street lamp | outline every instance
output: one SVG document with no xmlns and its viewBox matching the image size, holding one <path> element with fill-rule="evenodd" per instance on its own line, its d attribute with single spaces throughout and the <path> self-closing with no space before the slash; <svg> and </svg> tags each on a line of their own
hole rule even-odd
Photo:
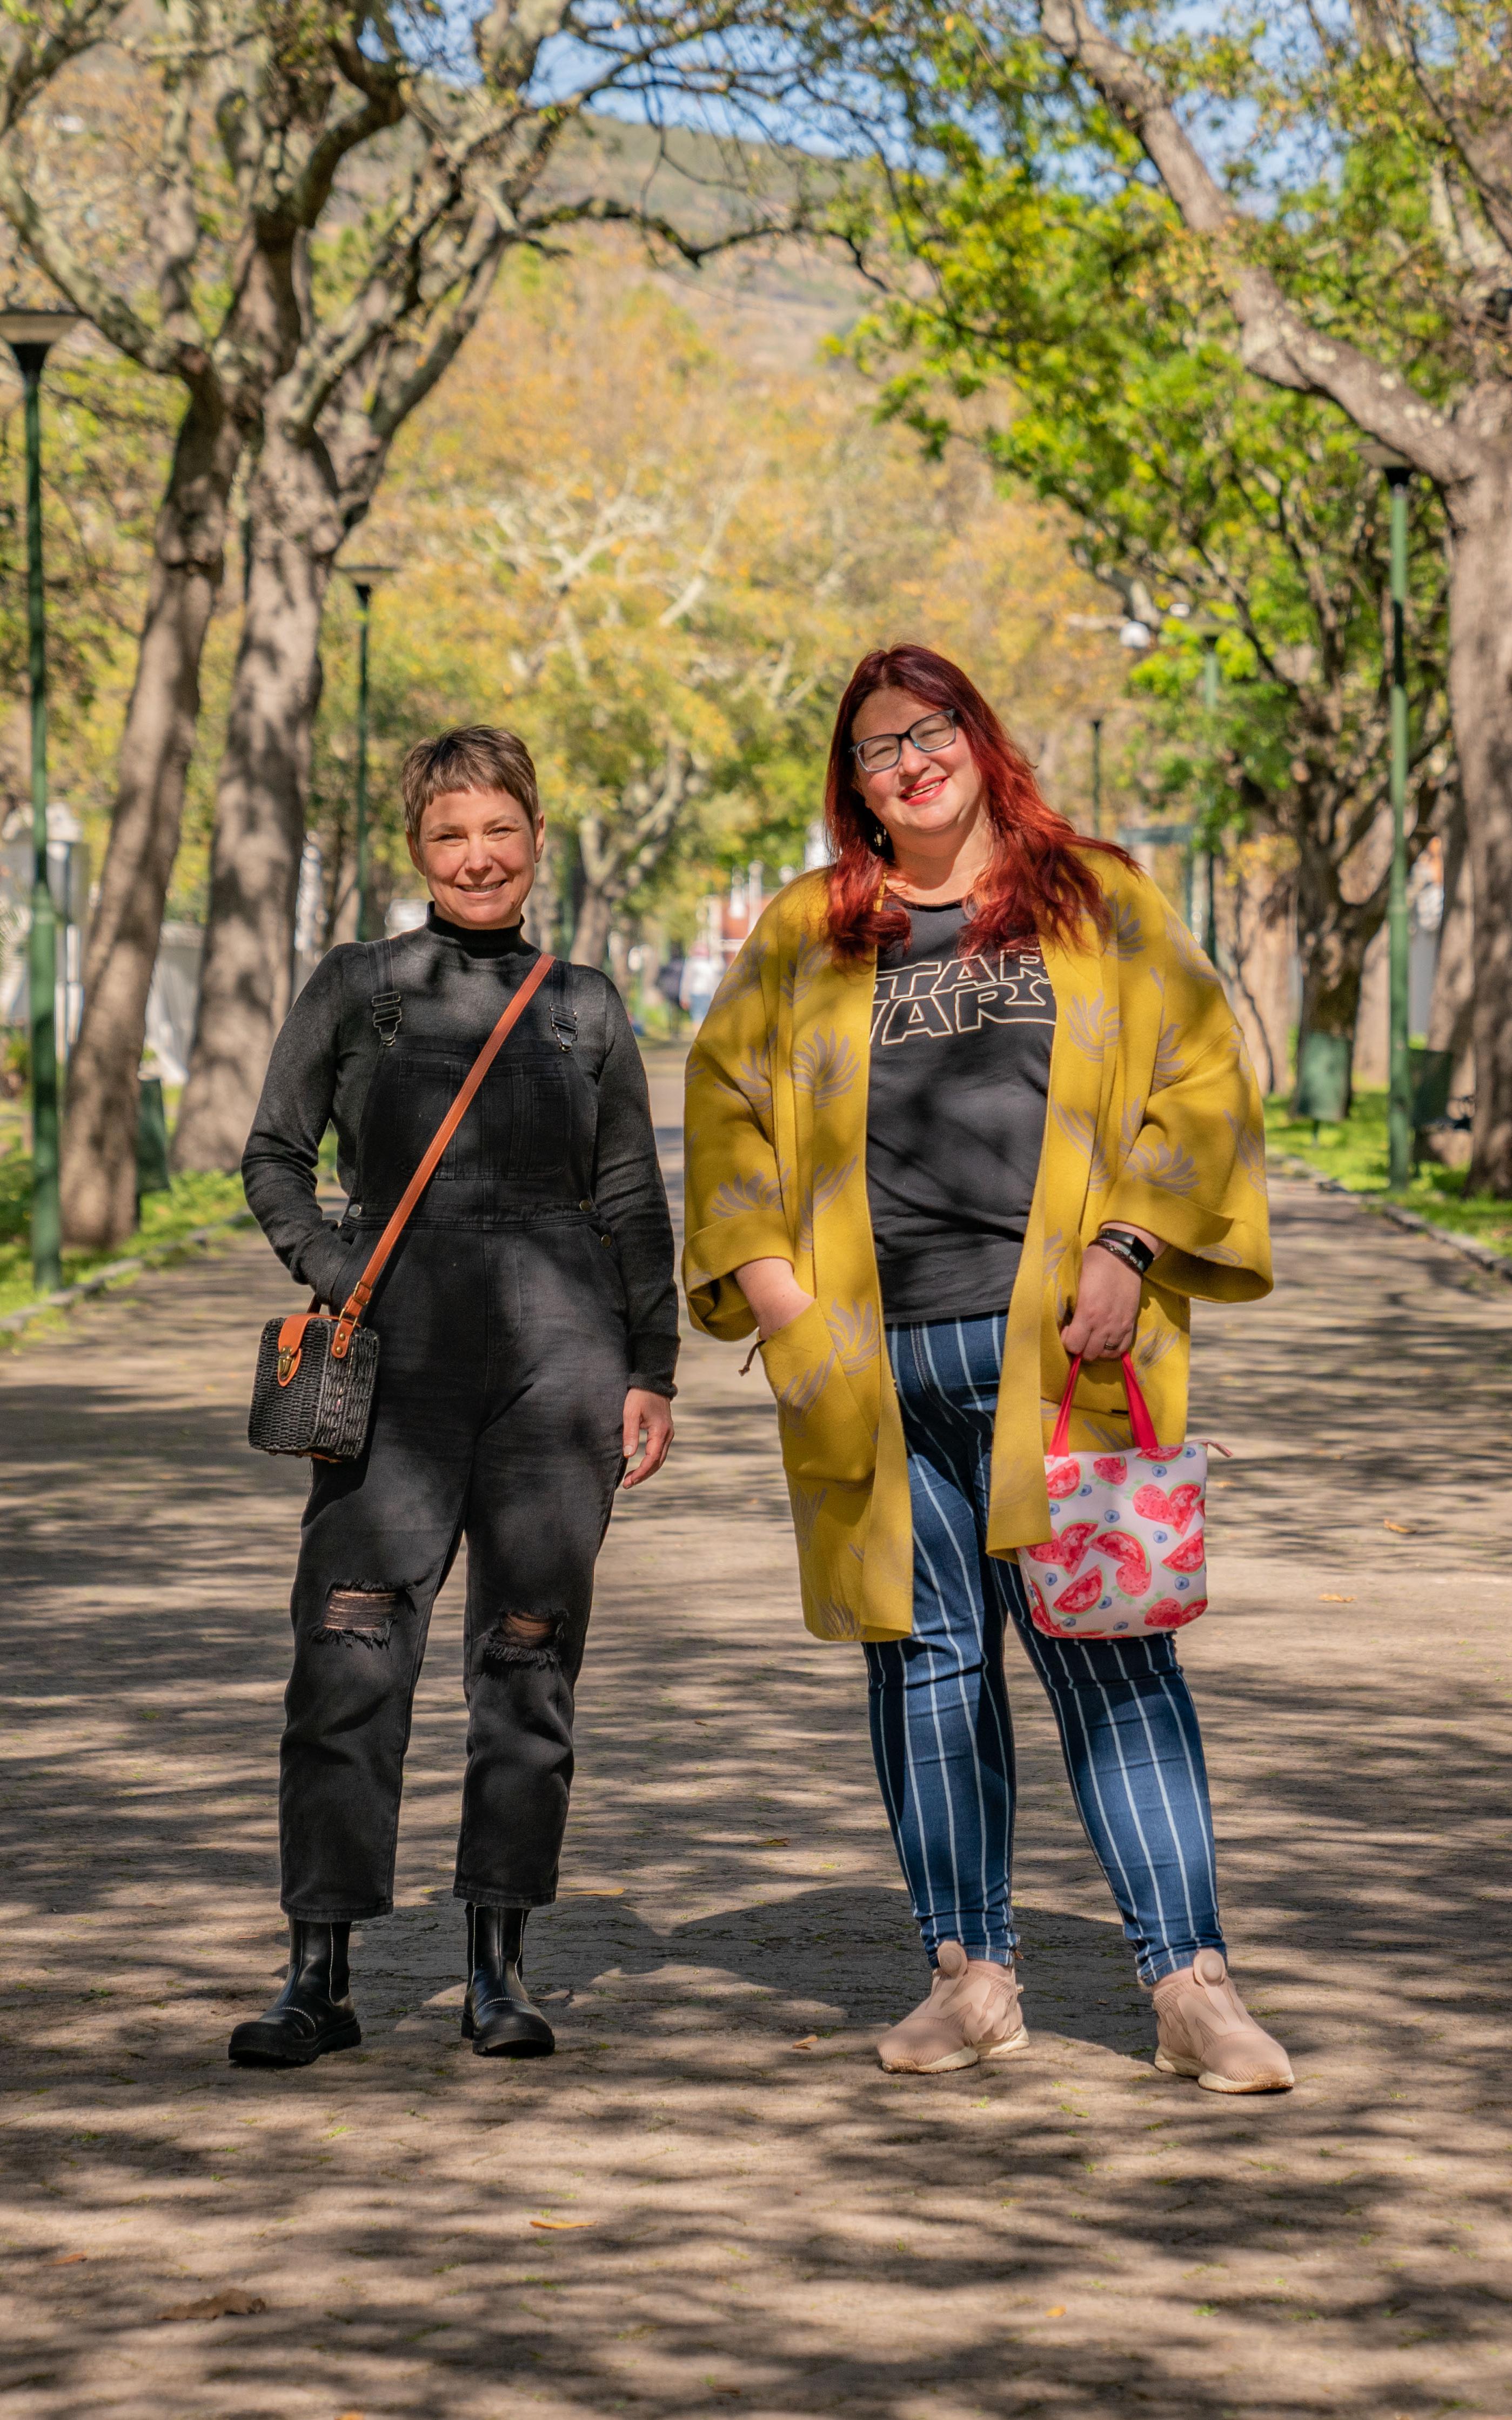
<svg viewBox="0 0 1512 2420">
<path fill-rule="evenodd" d="M 391 564 L 353 564 L 341 566 L 353 586 L 359 610 L 359 654 L 355 825 L 355 876 L 357 899 L 357 940 L 367 940 L 368 870 L 367 865 L 370 611 L 373 587 L 378 580 L 392 575 L 397 567 Z"/>
<path fill-rule="evenodd" d="M 1389 966 L 1389 1185 L 1393 1190 L 1406 1187 L 1411 1172 L 1412 1132 L 1409 1040 L 1409 933 L 1405 819 L 1408 758 L 1408 709 L 1405 666 L 1405 615 L 1408 571 L 1408 485 L 1413 472 L 1410 461 L 1390 447 L 1371 441 L 1360 446 L 1362 458 L 1384 474 L 1390 493 L 1391 663 L 1390 668 L 1390 792 L 1392 814 L 1392 845 L 1388 911 Z"/>
<path fill-rule="evenodd" d="M 64 311 L 0 310 L 0 336 L 10 346 L 22 380 L 24 397 L 33 860 L 29 964 L 29 1001 L 33 1160 L 31 1238 L 34 1282 L 39 1294 L 54 1291 L 62 1282 L 57 1052 L 55 1019 L 56 924 L 48 867 L 45 613 L 42 546 L 39 390 L 43 366 L 51 346 L 80 324 L 80 315 Z"/>
</svg>

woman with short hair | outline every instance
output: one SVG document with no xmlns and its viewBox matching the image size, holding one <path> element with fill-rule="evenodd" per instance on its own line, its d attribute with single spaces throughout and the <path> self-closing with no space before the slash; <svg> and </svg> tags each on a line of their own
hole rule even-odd
<svg viewBox="0 0 1512 2420">
<path fill-rule="evenodd" d="M 1083 1639 L 1045 1636 L 1030 1620 L 1014 1551 L 1050 1537 L 1044 1431 L 1080 1355 L 1072 1448 L 1130 1445 L 1119 1357 L 1132 1348 L 1162 1438 L 1185 1435 L 1189 1298 L 1250 1301 L 1271 1287 L 1260 1104 L 1221 984 L 1180 921 L 1122 849 L 1083 838 L 1047 805 L 997 717 L 963 671 L 925 647 L 904 644 L 865 658 L 841 698 L 829 759 L 825 814 L 834 863 L 790 885 L 766 911 L 717 995 L 688 1060 L 686 1288 L 695 1326 L 731 1341 L 755 1330 L 776 1398 L 810 1630 L 864 1645 L 877 1776 L 933 1978 L 929 1998 L 881 2042 L 886 2068 L 934 2073 L 1024 2045 L 1010 1883 L 1015 1777 L 1003 1652 L 1011 1627 L 1052 1700 L 1076 1804 L 1155 2003 L 1161 2065 L 1229 2093 L 1287 2088 L 1287 2055 L 1249 2016 L 1227 1977 L 1198 1719 L 1169 1636 Z"/>
<path fill-rule="evenodd" d="M 432 1605 L 464 1536 L 469 1555 L 464 1657 L 469 1730 L 455 1894 L 467 1904 L 468 1978 L 462 2032 L 480 2055 L 538 2055 L 554 2048 L 551 2029 L 527 1995 L 519 1966 L 527 1911 L 554 1900 L 573 1770 L 574 1686 L 585 1649 L 594 1570 L 617 1488 L 649 1479 L 667 1455 L 678 1337 L 671 1233 L 639 1051 L 619 993 L 595 969 L 553 964 L 484 1079 L 377 1285 L 366 1321 L 381 1343 L 376 1407 L 361 1458 L 314 1466 L 293 1593 L 294 1653 L 282 1752 L 279 1835 L 291 1956 L 285 1988 L 268 2012 L 235 2028 L 229 2055 L 237 2064 L 300 2065 L 361 2040 L 347 1978 L 349 1925 L 390 1912 L 403 1761 Z M 538 956 L 521 924 L 546 834 L 530 752 L 506 730 L 452 730 L 411 750 L 402 774 L 409 850 L 432 899 L 424 927 L 330 952 L 297 999 L 279 1036 L 242 1163 L 247 1200 L 293 1277 L 334 1308 L 343 1305 L 478 1053 Z M 316 1202 L 316 1154 L 332 1122 L 348 1205 L 332 1230 Z"/>
</svg>

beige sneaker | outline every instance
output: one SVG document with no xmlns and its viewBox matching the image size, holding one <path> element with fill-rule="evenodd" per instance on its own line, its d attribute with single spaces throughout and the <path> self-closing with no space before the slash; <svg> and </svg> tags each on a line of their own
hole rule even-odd
<svg viewBox="0 0 1512 2420">
<path fill-rule="evenodd" d="M 969 1960 L 960 1942 L 943 1942 L 929 1998 L 883 2038 L 877 2048 L 881 2064 L 888 2072 L 941 2073 L 1006 2055 L 1026 2047 L 1028 2039 L 1022 2018 L 1019 1988 L 1012 1970 L 984 1960 Z"/>
<path fill-rule="evenodd" d="M 1158 2027 L 1155 2065 L 1167 2073 L 1195 2077 L 1207 2088 L 1234 2095 L 1291 2089 L 1295 2079 L 1286 2051 L 1250 2016 L 1229 1978 L 1223 1955 L 1211 1947 L 1199 1950 L 1193 1965 L 1165 1978 L 1154 1986 L 1153 1997 Z"/>
</svg>

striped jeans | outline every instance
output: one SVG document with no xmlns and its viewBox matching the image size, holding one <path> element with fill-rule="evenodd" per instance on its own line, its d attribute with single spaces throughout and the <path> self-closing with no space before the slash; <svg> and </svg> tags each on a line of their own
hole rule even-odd
<svg viewBox="0 0 1512 2420">
<path fill-rule="evenodd" d="M 866 1646 L 872 1749 L 894 1840 L 931 1965 L 942 1940 L 958 1939 L 971 1956 L 1008 1964 L 1017 1945 L 1010 1900 L 1015 1766 L 1003 1653 L 1011 1621 L 1052 1702 L 1076 1807 L 1118 1905 L 1145 1984 L 1191 1963 L 1199 1947 L 1225 1948 L 1218 1915 L 1211 1818 L 1197 1716 L 1169 1636 L 1103 1641 L 1057 1639 L 1033 1629 L 1016 1564 L 986 1555 L 986 1528 L 992 1436 L 1006 1324 L 1004 1315 L 892 1327 L 887 1332 L 908 1453 L 914 1535 L 914 1632 L 908 1639 Z"/>
</svg>

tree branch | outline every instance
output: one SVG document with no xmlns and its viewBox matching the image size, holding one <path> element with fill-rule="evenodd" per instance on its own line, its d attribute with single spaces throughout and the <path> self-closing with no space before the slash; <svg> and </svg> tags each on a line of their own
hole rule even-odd
<svg viewBox="0 0 1512 2420">
<path fill-rule="evenodd" d="M 1135 134 L 1189 228 L 1211 240 L 1241 332 L 1241 355 L 1246 366 L 1273 384 L 1330 397 L 1364 430 L 1393 448 L 1443 487 L 1470 479 L 1482 465 L 1486 455 L 1452 418 L 1417 395 L 1401 377 L 1345 341 L 1319 334 L 1292 306 L 1270 271 L 1245 258 L 1240 236 L 1243 225 L 1176 115 L 1168 96 L 1137 59 L 1095 24 L 1085 0 L 1041 0 L 1040 22 L 1044 40 L 1064 58 L 1084 72 Z"/>
<path fill-rule="evenodd" d="M 204 377 L 210 366 L 208 350 L 200 337 L 189 341 L 151 328 L 87 266 L 82 256 L 56 229 L 49 226 L 14 156 L 11 140 L 0 140 L 0 208 L 26 251 L 71 305 L 122 352 L 147 370 L 193 383 Z"/>
</svg>

